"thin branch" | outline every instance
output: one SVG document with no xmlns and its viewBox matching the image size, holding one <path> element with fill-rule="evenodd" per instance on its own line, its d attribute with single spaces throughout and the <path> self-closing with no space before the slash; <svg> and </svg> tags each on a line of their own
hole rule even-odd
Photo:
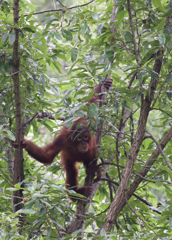
<svg viewBox="0 0 172 240">
<path fill-rule="evenodd" d="M 22 69 L 15 72 L 10 75 L 6 75 L 7 77 L 11 77 L 18 73 L 22 72 L 25 68 L 29 66 L 29 64 L 25 64 L 27 65 Z"/>
<path fill-rule="evenodd" d="M 63 13 L 64 9 L 62 8 L 58 9 L 54 9 L 46 10 L 38 12 L 33 13 L 33 15 L 34 15 L 50 12 L 55 12 L 62 11 Z M 84 4 L 78 5 L 68 8 L 66 8 L 66 11 L 69 10 L 76 8 L 82 7 L 88 5 L 96 0 L 92 0 L 89 2 Z M 24 17 L 26 17 L 30 14 L 25 14 Z"/>
<path fill-rule="evenodd" d="M 35 113 L 33 117 L 29 117 L 22 125 L 22 134 L 24 135 L 25 130 L 28 125 L 36 118 L 47 118 L 53 120 L 55 120 L 55 116 L 54 118 L 53 113 L 45 112 L 41 112 L 43 113 L 36 112 L 38 113 Z M 65 117 L 63 116 L 61 116 L 57 119 L 63 121 L 65 120 Z"/>
<path fill-rule="evenodd" d="M 55 0 L 63 7 L 66 8 L 66 6 L 62 4 L 59 0 Z"/>
<path fill-rule="evenodd" d="M 22 128 L 24 128 L 28 125 L 31 123 L 29 122 L 31 122 L 37 117 L 38 113 L 39 112 L 35 113 L 33 117 L 27 119 L 25 123 L 22 124 Z"/>
<path fill-rule="evenodd" d="M 157 96 L 152 105 L 152 109 L 157 101 L 158 97 L 159 97 L 164 86 L 167 81 L 167 78 L 166 78 L 162 85 L 161 86 L 161 87 L 158 94 L 157 95 Z"/>
<path fill-rule="evenodd" d="M 139 58 L 140 60 L 139 52 L 139 48 L 138 50 L 135 38 L 134 26 L 133 24 L 131 10 L 130 0 L 127 0 L 128 10 L 130 23 L 132 34 L 133 39 L 134 51 L 136 58 L 137 64 L 140 68 Z"/>
<path fill-rule="evenodd" d="M 119 152 L 118 143 L 118 138 L 117 136 L 116 143 L 116 159 L 118 171 L 119 180 L 121 181 L 121 175 L 119 165 L 119 157 L 118 156 Z"/>
<path fill-rule="evenodd" d="M 158 110 L 166 114 L 170 117 L 172 118 L 172 115 L 171 115 L 167 112 L 159 108 L 152 108 L 152 110 Z"/>
<path fill-rule="evenodd" d="M 98 165 L 100 166 L 106 164 L 113 165 L 118 167 L 119 165 L 119 167 L 124 169 L 126 167 L 124 166 L 109 162 L 104 162 Z M 141 175 L 134 171 L 132 171 L 132 173 L 140 177 L 146 181 L 150 182 L 154 182 L 155 184 L 155 181 L 151 180 L 148 179 L 142 176 Z"/>
<path fill-rule="evenodd" d="M 136 194 L 135 193 L 132 195 L 142 202 L 148 206 L 151 207 L 151 209 L 152 211 L 157 213 L 161 215 L 161 212 L 157 210 L 152 208 L 153 206 L 152 204 L 147 201 Z M 110 179 L 111 178 L 101 178 L 101 180 L 110 182 L 115 185 L 118 186 L 119 186 L 119 183 Z"/>
<path fill-rule="evenodd" d="M 110 197 L 112 203 L 113 200 L 113 195 L 112 186 L 110 181 L 108 181 L 109 188 L 110 192 Z M 109 180 L 110 178 L 110 177 L 108 173 L 106 173 L 106 176 Z"/>
<path fill-rule="evenodd" d="M 153 136 L 153 135 L 146 131 L 150 136 L 151 139 L 155 142 L 161 153 L 161 154 L 163 157 L 167 165 L 170 169 L 172 172 L 172 167 L 168 161 L 160 145 Z"/>
<path fill-rule="evenodd" d="M 125 199 L 127 204 L 129 207 L 138 218 L 147 226 L 150 230 L 154 232 L 155 236 L 156 235 L 158 234 L 153 230 L 151 228 L 143 219 L 139 216 L 131 206 L 128 201 L 127 198 Z"/>
<path fill-rule="evenodd" d="M 3 193 L 0 193 L 1 195 L 5 195 L 11 198 L 11 195 Z M 17 198 L 23 200 L 25 198 L 22 197 L 14 196 L 12 197 Z"/>
<path fill-rule="evenodd" d="M 137 73 L 138 72 L 134 73 L 129 83 L 128 88 L 130 89 L 133 82 L 137 74 Z"/>
</svg>

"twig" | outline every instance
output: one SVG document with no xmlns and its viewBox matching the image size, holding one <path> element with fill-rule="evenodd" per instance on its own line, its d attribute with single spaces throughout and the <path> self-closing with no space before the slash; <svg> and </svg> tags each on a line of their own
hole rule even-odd
<svg viewBox="0 0 172 240">
<path fill-rule="evenodd" d="M 138 72 L 134 73 L 129 83 L 128 88 L 130 89 L 133 82 L 137 74 L 137 73 Z"/>
<path fill-rule="evenodd" d="M 37 114 L 36 112 L 32 118 L 28 118 L 25 123 L 22 124 L 22 127 L 25 127 L 30 124 L 31 120 L 32 121 L 36 118 L 48 118 L 52 120 L 55 120 L 55 118 L 52 114 L 54 113 L 45 112 L 41 113 L 37 112 Z M 65 117 L 63 116 L 61 116 L 57 119 L 63 121 L 65 120 Z"/>
<path fill-rule="evenodd" d="M 153 136 L 153 135 L 146 131 L 150 136 L 150 139 L 151 137 L 156 144 L 160 151 L 162 156 L 163 156 L 165 161 L 167 165 L 170 169 L 172 172 L 172 167 L 168 161 L 160 145 Z"/>
<path fill-rule="evenodd" d="M 117 136 L 116 143 L 116 157 L 118 172 L 119 179 L 121 182 L 121 175 L 119 165 L 119 159 L 118 155 L 119 151 L 118 146 L 118 138 Z M 118 135 L 119 135 L 119 134 L 118 133 Z"/>
<path fill-rule="evenodd" d="M 167 81 L 167 78 L 166 78 L 162 85 L 161 86 L 161 87 L 158 94 L 157 95 L 157 96 L 152 105 L 152 109 L 153 108 L 158 98 L 161 93 L 162 90 L 164 86 Z M 171 73 L 171 72 L 170 71 L 170 73 Z"/>
<path fill-rule="evenodd" d="M 108 181 L 109 188 L 110 192 L 110 196 L 111 202 L 113 201 L 113 197 L 112 186 L 110 181 Z M 110 177 L 108 173 L 106 173 L 106 176 L 109 180 Z"/>
<path fill-rule="evenodd" d="M 156 181 L 169 184 L 170 185 L 172 185 L 172 183 L 168 181 L 164 180 L 151 180 L 145 177 L 134 171 L 132 171 L 132 173 L 138 176 L 144 180 L 148 182 L 151 182 L 156 183 Z M 100 166 L 106 164 L 117 166 L 119 166 L 119 167 L 124 169 L 126 167 L 124 166 L 115 164 L 115 163 L 108 162 L 104 162 L 98 165 Z M 147 139 L 149 137 L 150 139 L 150 136 L 147 136 Z"/>
<path fill-rule="evenodd" d="M 5 195 L 9 197 L 11 197 L 11 195 L 10 194 L 0 193 L 1 195 Z M 14 198 L 23 199 L 25 199 L 23 197 L 13 196 Z"/>
<path fill-rule="evenodd" d="M 133 193 L 132 195 L 148 206 L 153 207 L 153 205 L 144 199 L 137 195 L 138 194 Z M 111 178 L 101 178 L 101 180 L 110 182 L 117 186 L 119 186 L 119 183 L 110 179 Z M 155 209 L 151 208 L 153 212 L 155 212 L 159 214 L 161 214 L 161 212 Z"/>
<path fill-rule="evenodd" d="M 37 117 L 38 113 L 39 112 L 35 113 L 33 117 L 32 118 L 28 118 L 25 123 L 22 124 L 22 128 L 23 128 L 30 124 L 31 120 L 32 121 Z"/>
<path fill-rule="evenodd" d="M 33 13 L 33 15 L 35 15 L 49 12 L 64 11 L 64 9 L 62 8 L 58 9 L 54 9 L 46 10 L 38 12 Z M 70 10 L 76 8 L 82 7 L 88 5 L 96 0 L 92 0 L 89 2 L 84 4 L 78 5 L 68 8 L 66 8 L 66 10 Z M 25 14 L 24 17 L 26 17 L 30 14 Z"/>
<path fill-rule="evenodd" d="M 132 34 L 133 39 L 134 51 L 136 58 L 137 64 L 140 68 L 139 58 L 140 59 L 139 53 L 139 49 L 138 49 L 136 44 L 135 35 L 133 23 L 132 18 L 131 9 L 130 0 L 127 0 L 128 10 L 129 15 L 130 23 Z"/>
<path fill-rule="evenodd" d="M 63 7 L 66 8 L 66 6 L 62 4 L 59 0 L 55 0 Z"/>
<path fill-rule="evenodd" d="M 152 110 L 158 110 L 166 114 L 172 118 L 172 115 L 171 115 L 165 111 L 159 108 L 152 108 Z"/>
<path fill-rule="evenodd" d="M 29 64 L 27 65 L 22 69 L 11 74 L 12 75 L 7 75 L 7 77 L 11 77 L 18 73 L 22 72 L 25 68 L 29 66 Z"/>
<path fill-rule="evenodd" d="M 128 201 L 127 198 L 125 199 L 127 204 L 128 204 L 129 207 L 133 212 L 145 225 L 152 231 L 154 231 L 152 232 L 156 235 L 158 234 L 153 230 L 151 228 L 143 219 L 139 216 L 131 206 Z M 126 196 L 126 195 L 125 194 L 125 196 Z"/>
</svg>

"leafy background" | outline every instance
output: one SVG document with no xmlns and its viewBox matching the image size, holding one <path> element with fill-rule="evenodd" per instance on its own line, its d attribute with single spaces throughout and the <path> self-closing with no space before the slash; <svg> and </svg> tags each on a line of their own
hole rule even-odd
<svg viewBox="0 0 172 240">
<path fill-rule="evenodd" d="M 138 197 L 132 196 L 113 222 L 110 232 L 106 232 L 102 226 L 115 196 L 127 159 L 131 147 L 136 134 L 141 110 L 144 97 L 151 92 L 151 79 L 153 78 L 158 82 L 152 102 L 152 108 L 146 124 L 146 130 L 159 142 L 165 135 L 171 126 L 172 76 L 171 52 L 172 44 L 171 38 L 172 30 L 171 23 L 165 28 L 165 22 L 171 13 L 171 1 L 158 0 L 138 1 L 130 1 L 135 38 L 139 52 L 139 62 L 135 53 L 127 3 L 123 0 L 118 2 L 98 0 L 88 2 L 84 1 L 38 1 L 20 1 L 19 22 L 20 93 L 23 123 L 32 118 L 25 131 L 25 137 L 42 146 L 51 141 L 58 133 L 63 124 L 69 127 L 74 119 L 84 115 L 93 117 L 92 127 L 94 131 L 103 120 L 104 129 L 99 150 L 100 158 L 112 163 L 103 175 L 114 182 L 102 180 L 87 211 L 85 228 L 82 239 L 110 239 L 171 239 L 172 231 L 172 202 L 171 181 L 172 173 L 161 154 L 138 187 L 135 193 Z M 11 140 L 15 140 L 16 123 L 13 75 L 13 45 L 16 39 L 13 21 L 13 1 L 0 1 L 0 143 L 0 195 L 1 199 L 0 212 L 0 239 L 62 239 L 58 237 L 59 232 L 66 229 L 74 217 L 76 207 L 76 203 L 71 203 L 67 196 L 64 186 L 64 173 L 60 164 L 60 156 L 56 158 L 52 165 L 47 168 L 29 157 L 24 150 L 24 181 L 13 184 L 13 175 L 14 151 L 11 146 Z M 107 75 L 113 78 L 113 86 L 107 97 L 107 104 L 99 108 L 98 104 L 91 104 L 88 111 L 83 100 L 88 100 L 93 94 L 93 89 L 98 83 L 102 83 Z M 153 139 L 146 137 L 142 143 L 129 182 L 129 186 L 157 146 Z M 23 207 L 19 212 L 26 214 L 21 234 L 18 223 L 18 212 L 14 211 L 12 192 L 17 190 L 23 190 Z M 159 76 L 155 72 L 154 65 L 157 58 L 156 54 L 160 48 L 164 50 L 161 70 Z M 82 229 L 64 235 L 63 239 L 77 239 L 83 230 Z M 121 120 L 125 118 L 125 132 L 120 142 L 118 133 Z M 165 155 L 171 165 L 171 140 L 164 148 Z M 80 165 L 79 183 L 84 185 L 85 171 Z M 43 118 L 33 117 L 38 113 L 49 113 Z M 48 11 L 45 13 L 33 14 L 38 12 L 57 8 L 61 11 Z M 129 113 L 126 119 L 123 114 L 125 108 Z"/>
</svg>

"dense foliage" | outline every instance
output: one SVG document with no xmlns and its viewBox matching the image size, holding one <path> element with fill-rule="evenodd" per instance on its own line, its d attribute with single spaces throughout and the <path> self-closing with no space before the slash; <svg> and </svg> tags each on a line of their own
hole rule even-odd
<svg viewBox="0 0 172 240">
<path fill-rule="evenodd" d="M 143 131 L 141 143 L 138 147 L 136 159 L 133 163 L 132 173 L 128 180 L 127 189 L 123 189 L 125 193 L 140 174 L 143 167 L 164 137 L 166 137 L 171 126 L 172 110 L 171 106 L 172 100 L 172 59 L 171 54 L 172 46 L 171 1 L 161 0 L 113 1 L 93 0 L 88 4 L 84 1 L 72 1 L 51 2 L 41 1 L 20 1 L 18 27 L 13 22 L 13 1 L 0 1 L 0 154 L 0 196 L 1 200 L 0 213 L 0 239 L 74 239 L 84 231 L 82 239 L 115 239 L 171 239 L 172 233 L 172 194 L 171 190 L 172 180 L 172 142 L 168 141 L 165 145 L 160 145 L 164 149 L 151 166 L 146 176 L 142 176 L 140 184 L 132 197 L 127 199 L 125 205 L 115 219 L 111 215 L 112 227 L 108 231 L 103 226 L 112 203 L 117 192 L 118 187 L 125 175 L 124 168 L 129 161 L 130 152 L 139 137 L 140 124 L 144 111 L 144 100 L 150 101 L 150 105 L 148 117 L 144 119 L 146 131 Z M 14 141 L 16 132 L 15 91 L 13 81 L 13 45 L 16 39 L 14 28 L 19 28 L 19 54 L 20 68 L 19 72 L 22 116 L 24 136 L 40 146 L 51 141 L 58 132 L 63 124 L 70 127 L 74 119 L 86 115 L 91 127 L 94 132 L 103 123 L 103 130 L 101 142 L 99 149 L 100 165 L 106 167 L 103 178 L 97 190 L 91 203 L 87 208 L 85 228 L 76 231 L 59 238 L 59 232 L 65 232 L 68 226 L 74 217 L 76 204 L 69 201 L 64 184 L 64 172 L 60 164 L 60 155 L 56 158 L 52 165 L 47 168 L 34 160 L 24 151 L 24 181 L 13 184 L 14 164 L 14 151 L 11 146 L 11 140 Z M 90 99 L 93 93 L 94 86 L 104 81 L 107 76 L 113 77 L 113 86 L 107 97 L 107 104 L 100 107 L 93 102 L 87 109 L 85 100 Z M 23 190 L 23 208 L 18 211 L 25 214 L 21 234 L 18 223 L 18 212 L 14 212 L 12 193 L 18 190 Z M 81 165 L 79 177 L 80 185 L 84 184 L 85 170 Z M 157 71 L 156 63 L 161 57 L 162 63 Z M 58 11 L 36 12 L 41 10 L 56 9 Z"/>
</svg>

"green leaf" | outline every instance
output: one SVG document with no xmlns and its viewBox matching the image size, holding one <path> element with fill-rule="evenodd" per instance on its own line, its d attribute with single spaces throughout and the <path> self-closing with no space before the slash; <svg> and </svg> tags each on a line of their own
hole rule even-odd
<svg viewBox="0 0 172 240">
<path fill-rule="evenodd" d="M 40 78 L 43 86 L 45 87 L 45 82 L 44 75 L 40 73 L 39 76 L 40 74 Z"/>
<path fill-rule="evenodd" d="M 112 49 L 108 46 L 110 45 L 106 45 L 105 50 L 106 57 L 108 58 L 111 63 L 113 61 L 113 57 L 114 55 Z"/>
<path fill-rule="evenodd" d="M 100 20 L 98 14 L 97 13 L 93 13 L 92 16 L 93 19 L 99 21 Z"/>
<path fill-rule="evenodd" d="M 3 43 L 7 40 L 8 36 L 8 32 L 7 32 L 3 34 L 2 41 Z"/>
<path fill-rule="evenodd" d="M 72 48 L 71 53 L 71 61 L 74 62 L 76 61 L 78 54 L 78 49 L 76 48 Z"/>
<path fill-rule="evenodd" d="M 33 11 L 31 12 L 30 12 L 26 18 L 26 22 L 30 17 L 31 19 L 32 14 L 33 16 L 34 11 Z"/>
<path fill-rule="evenodd" d="M 13 133 L 10 131 L 6 129 L 6 130 L 3 131 L 6 132 L 9 138 L 13 141 L 15 141 L 15 137 Z"/>
<path fill-rule="evenodd" d="M 139 81 L 141 84 L 142 80 L 143 75 L 147 74 L 146 73 L 145 71 L 141 71 L 139 74 Z"/>
<path fill-rule="evenodd" d="M 84 36 L 85 35 L 90 32 L 90 30 L 88 26 L 86 21 L 85 21 L 81 23 L 81 32 Z"/>
<path fill-rule="evenodd" d="M 12 45 L 15 41 L 15 32 L 11 32 L 9 35 L 9 41 Z"/>
<path fill-rule="evenodd" d="M 55 32 L 54 33 L 54 37 L 58 40 L 62 40 L 62 37 L 58 31 L 57 31 Z"/>
<path fill-rule="evenodd" d="M 167 89 L 166 94 L 170 101 L 172 98 L 172 91 L 168 90 Z"/>
<path fill-rule="evenodd" d="M 17 213 L 31 214 L 35 214 L 37 212 L 31 209 L 19 209 L 21 210 L 17 211 Z"/>
<path fill-rule="evenodd" d="M 6 188 L 6 190 L 14 192 L 12 191 L 16 191 L 16 188 L 11 188 L 13 187 L 9 188 Z"/>
<path fill-rule="evenodd" d="M 132 34 L 131 33 L 127 31 L 127 32 L 124 33 L 124 37 L 126 41 L 127 42 L 132 42 L 133 41 Z"/>
<path fill-rule="evenodd" d="M 172 79 L 172 74 L 168 74 L 166 75 L 167 81 L 168 84 Z"/>
<path fill-rule="evenodd" d="M 90 109 L 90 113 L 92 117 L 97 118 L 98 116 L 98 109 L 96 104 L 94 103 L 93 102 L 90 106 L 89 111 Z"/>
<path fill-rule="evenodd" d="M 15 184 L 15 189 L 20 190 L 21 188 L 22 187 L 18 184 Z"/>
<path fill-rule="evenodd" d="M 36 27 L 28 25 L 25 25 L 25 27 L 23 27 L 23 31 L 35 33 L 36 31 Z"/>
<path fill-rule="evenodd" d="M 163 33 L 159 35 L 159 40 L 160 44 L 164 46 L 165 42 L 166 42 L 165 35 Z"/>
<path fill-rule="evenodd" d="M 155 73 L 152 69 L 148 68 L 150 69 L 149 72 L 152 78 L 156 80 L 158 80 L 158 76 L 156 72 Z"/>
<path fill-rule="evenodd" d="M 61 30 L 61 31 L 64 38 L 68 41 L 72 41 L 73 37 L 71 32 L 64 29 Z"/>
<path fill-rule="evenodd" d="M 19 20 L 19 26 L 22 27 L 25 21 L 24 16 L 22 13 Z"/>
<path fill-rule="evenodd" d="M 61 96 L 61 95 L 57 87 L 53 85 L 51 85 L 52 90 L 55 90 L 53 91 L 59 95 L 57 96 Z"/>
<path fill-rule="evenodd" d="M 169 225 L 172 231 L 172 215 L 170 215 L 169 220 Z"/>
<path fill-rule="evenodd" d="M 100 236 L 106 236 L 106 232 L 103 227 L 100 232 Z"/>
<path fill-rule="evenodd" d="M 123 10 L 122 10 L 118 12 L 116 17 L 116 21 L 115 21 L 114 25 L 116 28 L 120 26 L 119 25 L 122 23 L 122 19 L 123 20 L 125 15 L 125 11 Z"/>
<path fill-rule="evenodd" d="M 153 5 L 160 10 L 160 11 L 165 12 L 165 10 L 162 5 L 161 2 L 161 0 L 152 0 Z"/>
</svg>

